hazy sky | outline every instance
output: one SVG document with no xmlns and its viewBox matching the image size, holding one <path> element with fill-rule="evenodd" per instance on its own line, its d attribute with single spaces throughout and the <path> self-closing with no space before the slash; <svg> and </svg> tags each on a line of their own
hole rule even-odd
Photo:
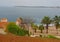
<svg viewBox="0 0 60 42">
<path fill-rule="evenodd" d="M 30 6 L 28 5 L 40 6 L 60 6 L 60 0 L 0 0 L 0 6 L 16 6 L 14 5 L 19 6 L 23 5 L 21 6 L 28 6 L 26 5 Z"/>
</svg>

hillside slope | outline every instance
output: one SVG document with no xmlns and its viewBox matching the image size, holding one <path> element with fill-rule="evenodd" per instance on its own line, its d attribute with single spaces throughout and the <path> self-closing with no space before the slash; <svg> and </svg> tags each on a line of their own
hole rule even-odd
<svg viewBox="0 0 60 42">
<path fill-rule="evenodd" d="M 0 35 L 0 42 L 60 42 L 60 40 L 56 39 L 46 38 L 41 38 L 35 37 L 35 38 L 22 36 L 18 36 L 8 35 Z"/>
</svg>

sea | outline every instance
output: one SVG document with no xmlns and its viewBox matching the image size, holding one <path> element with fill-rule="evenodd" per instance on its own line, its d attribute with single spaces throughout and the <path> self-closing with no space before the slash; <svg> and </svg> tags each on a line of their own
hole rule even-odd
<svg viewBox="0 0 60 42">
<path fill-rule="evenodd" d="M 45 8 L 33 7 L 0 7 L 0 18 L 7 18 L 9 22 L 10 20 L 11 22 L 14 21 L 15 22 L 18 17 L 23 17 L 32 18 L 37 22 L 35 23 L 39 24 L 44 16 L 48 16 L 52 18 L 56 15 L 60 16 L 60 8 Z"/>
</svg>

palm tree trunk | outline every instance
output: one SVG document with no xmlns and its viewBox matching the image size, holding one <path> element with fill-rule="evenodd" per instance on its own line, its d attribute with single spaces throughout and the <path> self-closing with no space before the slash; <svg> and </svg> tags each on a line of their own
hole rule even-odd
<svg viewBox="0 0 60 42">
<path fill-rule="evenodd" d="M 48 24 L 46 24 L 46 33 L 48 33 Z"/>
<path fill-rule="evenodd" d="M 36 30 L 35 28 L 35 32 L 36 34 Z"/>
<path fill-rule="evenodd" d="M 58 29 L 56 29 L 57 31 L 57 35 L 58 33 Z"/>
<path fill-rule="evenodd" d="M 58 34 L 58 28 L 57 30 L 58 27 L 56 25 L 56 29 L 57 33 L 55 34 Z"/>
<path fill-rule="evenodd" d="M 42 34 L 42 29 L 41 32 Z"/>
</svg>

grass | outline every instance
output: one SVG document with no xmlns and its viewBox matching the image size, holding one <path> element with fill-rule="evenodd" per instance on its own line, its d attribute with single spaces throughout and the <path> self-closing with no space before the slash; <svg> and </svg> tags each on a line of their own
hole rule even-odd
<svg viewBox="0 0 60 42">
<path fill-rule="evenodd" d="M 60 41 L 60 38 L 58 38 L 52 35 L 48 35 L 47 39 L 48 38 L 59 39 Z"/>
</svg>

